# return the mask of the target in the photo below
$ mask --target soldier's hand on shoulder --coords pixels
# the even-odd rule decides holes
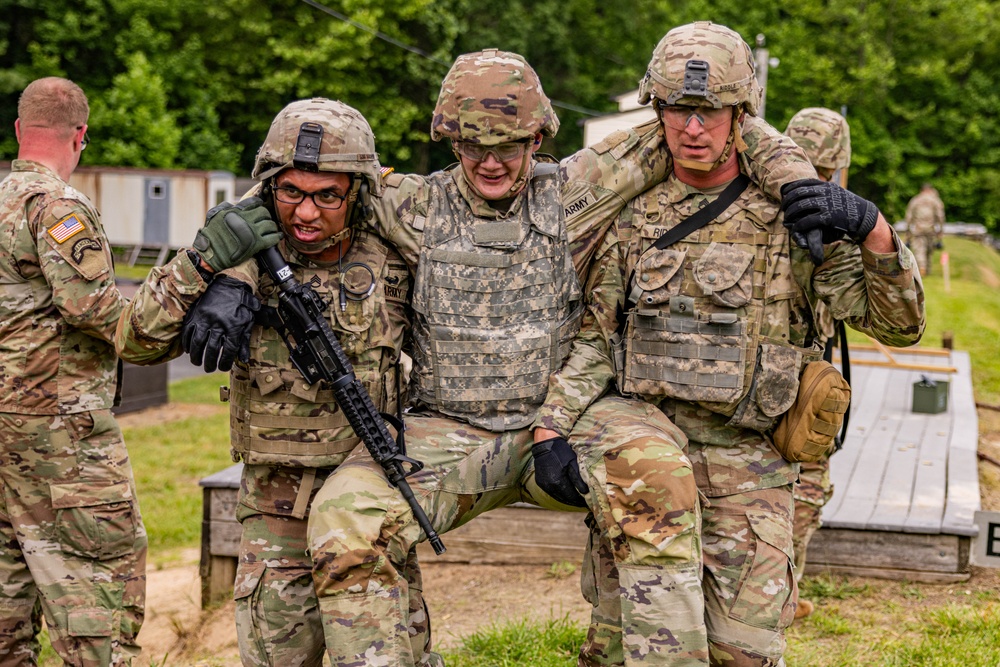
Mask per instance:
[[[277,244],[282,235],[277,225],[261,199],[257,197],[250,197],[235,204],[223,203],[208,211],[205,226],[197,233],[193,246],[211,268],[216,272],[238,265],[260,252]]]
[[[781,208],[784,213],[784,226],[789,229],[793,240],[798,246],[809,250],[811,259],[817,264],[821,264],[824,258],[823,245],[846,237],[856,244],[861,244],[878,222],[878,209],[873,203],[833,183],[814,179],[803,179],[783,185]]]
[[[182,324],[181,341],[183,350],[189,353],[193,365],[204,366],[205,372],[212,372],[216,370],[229,371],[237,358],[246,363],[249,359],[249,341],[256,313],[261,307],[259,300],[255,297],[250,286],[241,281],[225,275],[221,275],[214,278],[206,291],[188,312]]]

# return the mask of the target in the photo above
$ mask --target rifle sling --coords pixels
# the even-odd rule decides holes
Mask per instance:
[[[849,349],[846,332],[846,327],[843,320],[838,320],[836,323],[838,336],[840,340],[841,354],[841,360],[842,376],[850,387],[851,379]],[[839,451],[842,447],[846,439],[850,415],[850,401],[845,416],[840,434],[835,437],[835,445],[834,452]],[[828,340],[823,356],[825,361],[832,362],[833,347]]]

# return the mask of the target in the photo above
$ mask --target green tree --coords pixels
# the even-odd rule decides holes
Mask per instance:
[[[404,171],[427,172],[455,160],[447,145],[429,142],[429,122],[442,77],[457,54],[493,47],[520,52],[535,66],[562,122],[560,133],[542,149],[562,157],[581,147],[581,121],[595,112],[615,112],[612,96],[635,89],[657,41],[672,26],[706,18],[733,27],[752,45],[758,32],[765,34],[770,54],[782,62],[768,77],[767,119],[782,130],[793,113],[806,105],[846,109],[853,140],[852,189],[877,202],[890,219],[901,219],[907,200],[929,179],[943,195],[949,219],[1000,225],[1000,93],[993,82],[1000,65],[1000,0],[773,0],[755,3],[720,0],[601,2],[597,0],[513,0],[500,4],[483,0],[318,0],[271,0],[215,0],[0,0],[0,126],[12,127],[18,92],[35,77],[62,74],[80,83],[93,103],[94,146],[83,159],[248,172],[273,116],[291,100],[312,96],[335,97],[361,110],[373,126],[383,163]],[[13,157],[17,144],[9,131],[0,134],[0,157]]]
[[[162,78],[153,71],[145,55],[137,53],[130,58],[128,71],[114,77],[110,91],[92,101],[90,128],[95,140],[86,154],[88,163],[126,166],[167,168],[175,165],[180,145],[182,133],[177,124],[175,115],[167,110],[167,95]]]

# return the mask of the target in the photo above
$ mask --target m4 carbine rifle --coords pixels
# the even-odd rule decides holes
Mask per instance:
[[[278,330],[289,350],[291,361],[310,384],[322,380],[329,385],[340,408],[376,463],[382,467],[390,483],[397,487],[409,505],[415,518],[437,554],[444,553],[445,547],[414,495],[406,479],[406,465],[411,473],[422,469],[423,463],[405,456],[403,449],[392,437],[366,389],[357,378],[352,366],[324,315],[325,305],[312,288],[296,281],[290,268],[275,246],[257,254],[258,262],[270,275],[280,290],[277,312],[281,322]],[[401,421],[396,427],[401,434],[403,427]]]

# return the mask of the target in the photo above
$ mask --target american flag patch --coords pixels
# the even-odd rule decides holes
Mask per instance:
[[[48,233],[56,242],[61,244],[76,234],[84,230],[85,227],[76,214],[71,214],[52,227],[48,228]]]
[[[383,180],[390,174],[394,172],[394,167],[380,167],[380,175]]]

